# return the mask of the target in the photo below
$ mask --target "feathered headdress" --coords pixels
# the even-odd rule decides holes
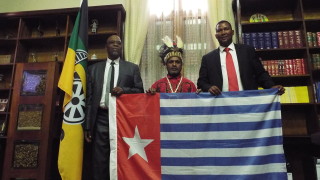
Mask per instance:
[[[172,41],[168,36],[166,36],[161,40],[165,43],[160,47],[159,53],[159,57],[160,56],[164,65],[166,64],[167,60],[171,57],[178,57],[182,60],[183,60],[182,56],[183,50],[183,42],[179,36],[176,36],[176,41]]]

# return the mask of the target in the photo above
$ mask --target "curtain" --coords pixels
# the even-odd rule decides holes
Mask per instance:
[[[174,40],[176,35],[180,36],[184,43],[183,66],[182,75],[192,81],[196,84],[198,78],[200,65],[202,56],[218,47],[218,43],[214,43],[215,24],[222,19],[227,20],[234,24],[232,12],[232,0],[167,0],[163,0],[156,5],[154,9],[150,8],[150,15],[149,17],[147,35],[142,53],[142,56],[140,64],[140,69],[145,89],[150,88],[153,83],[159,79],[167,75],[166,67],[161,62],[158,50],[163,43],[161,39],[167,35]],[[158,0],[148,0],[154,2]],[[221,12],[223,14],[216,15]]]
[[[140,63],[142,51],[143,49],[148,27],[149,8],[148,7],[149,0],[130,0],[126,2],[126,17],[125,24],[124,47],[124,51],[125,59],[129,61],[139,65]]]
[[[140,67],[141,74],[144,85],[144,89],[148,89],[155,81],[159,79],[165,75],[167,71],[165,67],[161,62],[158,50],[163,43],[161,39],[166,35],[172,38],[173,30],[173,25],[172,16],[164,17],[163,16],[159,18],[155,15],[151,15],[149,20],[149,24],[147,36],[142,54],[141,62]]]
[[[232,8],[232,1],[234,0],[207,0],[208,2],[208,17],[211,29],[211,33],[213,38],[215,34],[215,27],[218,22],[222,20],[226,20],[229,21],[235,31],[235,22],[233,13]],[[218,41],[214,38],[213,41],[215,46],[218,47],[219,45]],[[234,43],[236,39],[236,36],[233,37]]]

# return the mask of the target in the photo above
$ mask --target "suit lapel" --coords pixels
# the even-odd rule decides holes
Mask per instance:
[[[97,67],[97,72],[96,77],[97,75],[98,82],[103,82],[101,83],[96,83],[98,91],[101,91],[97,94],[102,94],[104,78],[105,69],[106,67],[107,61],[104,62],[106,63],[103,63]]]
[[[243,61],[245,61],[244,57],[245,57],[243,53],[244,53],[240,47],[240,45],[239,47],[236,43],[235,46],[237,57],[239,70],[240,76],[241,81],[242,79],[242,72],[245,72],[246,71],[245,67],[246,68],[245,64],[247,64]]]
[[[119,76],[117,82],[117,86],[119,86],[122,80],[124,75],[125,69],[124,61],[120,59],[119,62]]]
[[[213,62],[213,66],[212,69],[216,69],[217,73],[216,74],[220,77],[218,77],[221,84],[222,84],[222,72],[221,63],[220,54],[220,50],[218,47],[216,50],[216,54],[215,52],[214,55],[216,57],[212,58],[217,60]]]

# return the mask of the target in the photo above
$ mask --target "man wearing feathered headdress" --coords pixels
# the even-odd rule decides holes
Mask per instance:
[[[196,87],[194,83],[190,80],[184,77],[182,77],[181,72],[183,63],[183,59],[182,55],[183,51],[183,43],[180,37],[176,36],[177,40],[176,42],[171,40],[167,35],[166,37],[162,39],[165,45],[161,46],[159,55],[162,59],[162,63],[166,66],[168,72],[167,76],[155,82],[147,92],[147,93],[151,93],[153,94],[157,92],[162,93],[171,93],[192,92],[196,92]]]

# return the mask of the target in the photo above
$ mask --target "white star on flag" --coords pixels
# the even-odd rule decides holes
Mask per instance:
[[[128,159],[132,156],[136,154],[140,155],[147,163],[148,161],[144,148],[154,140],[152,139],[141,139],[140,136],[137,126],[135,128],[135,133],[133,138],[123,137],[122,137],[125,142],[130,146],[129,150],[129,154]]]

